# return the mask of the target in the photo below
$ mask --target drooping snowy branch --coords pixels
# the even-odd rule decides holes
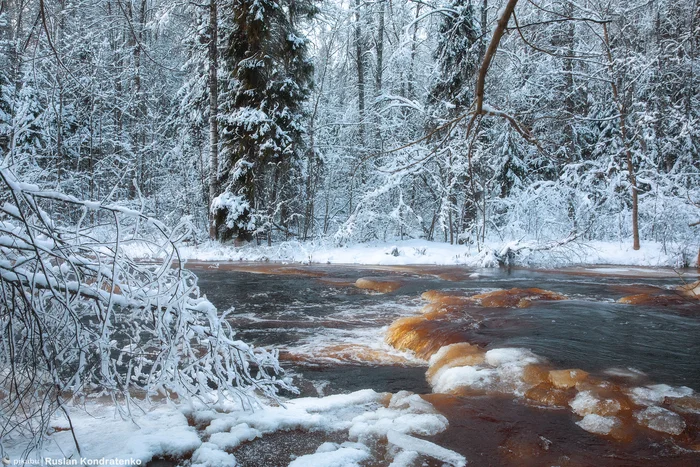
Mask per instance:
[[[235,338],[235,330],[206,298],[200,296],[194,275],[180,266],[176,243],[187,236],[187,227],[183,225],[171,231],[145,213],[117,206],[85,201],[20,181],[10,167],[0,167],[2,206],[0,210],[0,386],[0,437],[21,436],[41,441],[51,417],[57,410],[67,411],[67,402],[107,395],[123,416],[128,416],[138,403],[156,395],[183,400],[195,397],[208,401],[233,397],[247,407],[255,407],[259,395],[275,398],[279,388],[291,388],[280,369],[276,353],[252,347]],[[143,264],[128,257],[123,250],[124,242],[146,241],[162,253],[164,262]],[[89,212],[101,217],[112,226],[110,238],[101,238],[81,224]]]

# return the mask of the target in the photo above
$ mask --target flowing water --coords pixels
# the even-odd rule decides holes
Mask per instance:
[[[404,390],[424,395],[451,423],[448,429],[430,440],[464,455],[472,465],[700,465],[700,331],[700,304],[674,291],[684,281],[697,281],[697,273],[688,272],[682,277],[672,271],[635,269],[505,270],[470,270],[441,267],[290,266],[266,264],[221,263],[216,265],[189,263],[198,276],[201,289],[221,311],[235,306],[229,317],[240,338],[253,344],[280,348],[280,358],[287,372],[293,375],[304,396],[344,393],[366,388],[393,393]],[[597,425],[615,421],[612,429]]]

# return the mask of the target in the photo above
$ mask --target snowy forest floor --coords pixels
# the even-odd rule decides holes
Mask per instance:
[[[328,242],[309,242],[290,241],[277,243],[270,246],[249,244],[239,247],[210,242],[180,248],[181,259],[214,262],[223,261],[270,261],[317,264],[406,265],[460,265],[470,267],[497,267],[509,249],[513,252],[511,264],[518,266],[558,268],[574,266],[601,265],[663,267],[688,267],[697,266],[697,245],[676,245],[645,241],[639,251],[632,250],[632,239],[626,242],[576,241],[557,246],[516,241],[508,242],[488,241],[479,248],[473,245],[459,245],[423,240],[407,240],[353,244],[340,247]],[[133,243],[125,246],[125,250],[131,257],[139,259],[155,259],[159,255],[145,244]]]

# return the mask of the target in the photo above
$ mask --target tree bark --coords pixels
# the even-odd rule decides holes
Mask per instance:
[[[218,165],[219,167],[218,154],[219,135],[218,126],[218,78],[217,74],[218,70],[218,25],[217,0],[210,0],[209,9],[209,39],[208,56],[209,68],[208,73],[209,95],[209,143],[210,155],[209,188],[209,208],[210,230],[210,238],[217,239],[217,228],[216,221],[211,209],[212,203],[214,199],[218,194]]]
[[[624,104],[620,98],[614,70],[614,67],[608,32],[607,24],[603,22],[603,38],[605,43],[608,61],[608,66],[611,77],[611,83],[613,98],[618,109],[620,130],[622,140],[625,152],[626,164],[632,193],[632,218],[633,250],[640,250],[640,243],[638,223],[638,192],[632,154],[627,137],[627,131],[625,119],[626,111]]]
[[[485,53],[478,75],[476,85],[476,106],[475,115],[479,115],[483,113],[483,105],[485,81],[486,76],[492,60],[500,43],[500,41],[506,30],[509,20],[512,15],[518,0],[509,0],[502,12],[501,16],[498,20],[497,24],[488,47]]]
[[[365,116],[365,75],[364,50],[362,36],[360,8],[361,6],[361,0],[355,0],[355,20],[354,37],[356,57],[357,67],[358,96],[359,128],[359,143],[364,148],[365,138],[364,124]]]

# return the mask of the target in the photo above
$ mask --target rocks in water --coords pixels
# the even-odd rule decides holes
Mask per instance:
[[[516,288],[501,290],[474,295],[469,298],[484,307],[494,307],[525,308],[530,306],[533,301],[565,300],[567,297],[558,293],[537,288],[529,288],[525,289]]]
[[[668,398],[668,397],[664,399],[664,404],[670,406],[674,409],[683,412],[700,413],[700,396],[696,395],[690,395],[677,398]]]
[[[531,388],[525,392],[525,398],[538,405],[550,407],[566,407],[571,399],[575,396],[575,389],[560,389],[556,388],[546,381]]]
[[[676,413],[658,406],[649,406],[642,410],[634,413],[635,418],[639,424],[656,431],[674,435],[679,435],[685,430],[686,426],[685,422],[681,416]]]
[[[680,305],[688,303],[688,299],[677,294],[661,293],[663,294],[651,293],[643,293],[623,297],[618,300],[619,303],[638,305],[671,306],[669,305]]]

